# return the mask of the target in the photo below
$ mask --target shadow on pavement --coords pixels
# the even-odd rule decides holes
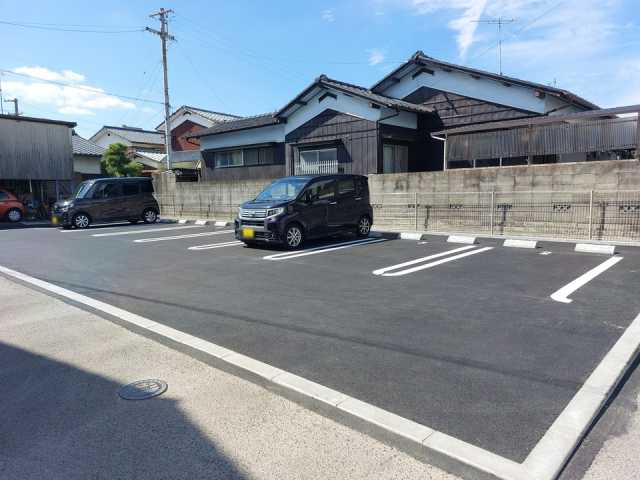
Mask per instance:
[[[0,478],[78,479],[97,478],[190,478],[211,478],[240,479],[244,478],[227,458],[191,424],[174,400],[162,395],[145,400],[131,401],[121,399],[118,393],[122,385],[62,363],[0,343]]]

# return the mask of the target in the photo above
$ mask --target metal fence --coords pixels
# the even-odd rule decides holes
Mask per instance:
[[[577,193],[555,192],[497,192],[475,193],[402,193],[373,194],[371,200],[374,210],[374,226],[385,229],[482,234],[487,235],[634,242],[640,241],[640,191],[590,191]]]
[[[373,207],[375,228],[391,230],[480,234],[484,235],[631,242],[640,242],[640,191],[589,191],[576,193],[558,192],[515,192],[447,193],[422,192],[406,193],[372,193],[371,200]],[[228,194],[170,195],[155,195],[161,206],[161,215],[166,217],[222,220],[229,221],[235,217],[239,205],[250,197],[245,194],[241,195]]]

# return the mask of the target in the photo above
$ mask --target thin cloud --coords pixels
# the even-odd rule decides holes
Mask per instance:
[[[48,81],[55,81],[69,83],[83,83],[86,77],[70,70],[65,70],[61,73],[54,72],[42,67],[20,67],[14,69],[13,72],[25,75],[27,75],[36,79]]]
[[[41,67],[21,67],[13,70],[13,72],[43,80],[68,83],[72,85],[65,86],[34,81],[30,83],[22,82],[3,82],[3,91],[5,96],[17,98],[31,104],[37,104],[56,107],[58,112],[62,114],[83,115],[95,115],[94,110],[124,110],[136,107],[133,103],[123,101],[113,96],[105,94],[102,89],[85,85],[78,85],[86,78],[82,75],[66,69],[61,73],[51,71]]]
[[[335,20],[334,15],[334,13],[335,9],[331,8],[324,11],[322,19],[325,21],[329,22],[333,22]]]
[[[59,113],[67,115],[95,115],[95,113],[94,113],[89,110],[82,108],[81,108],[69,106],[67,107],[59,108],[58,111]]]
[[[385,60],[386,54],[386,52],[382,49],[368,49],[366,50],[369,54],[369,66],[373,66],[380,63]]]
[[[476,40],[475,33],[478,25],[477,21],[481,18],[486,6],[487,0],[411,0],[411,6],[415,9],[417,13],[423,15],[433,13],[440,10],[463,10],[462,15],[447,24],[450,28],[459,32],[456,37],[461,59],[465,58],[469,48]]]

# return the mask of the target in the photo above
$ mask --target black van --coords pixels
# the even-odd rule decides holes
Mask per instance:
[[[236,238],[249,245],[256,244],[283,244],[286,248],[293,249],[299,247],[305,239],[352,232],[361,237],[365,237],[370,233],[373,217],[369,196],[367,176],[344,174],[324,174],[322,175],[302,175],[287,177],[274,182],[254,199],[241,205],[235,221]]]
[[[147,223],[154,223],[159,213],[159,206],[155,198],[151,179],[144,177],[123,177],[119,178],[105,178],[89,180],[79,184],[68,199],[54,203],[51,213],[51,225],[67,228],[75,227],[80,229],[84,229],[94,222],[128,221],[132,223],[136,223],[141,220]]]

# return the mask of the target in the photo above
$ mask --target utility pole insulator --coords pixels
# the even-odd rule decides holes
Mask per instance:
[[[18,100],[19,99],[16,98],[12,99],[4,100],[4,102],[10,102],[14,103],[15,115],[15,116],[19,116],[22,112],[19,112],[18,107]]]
[[[147,27],[145,30],[160,36],[161,40],[162,55],[163,71],[164,89],[165,125],[165,140],[167,160],[167,169],[172,171],[171,150],[170,109],[168,87],[167,65],[166,44],[167,39],[171,41],[175,41],[174,37],[168,34],[167,14],[172,12],[172,10],[166,10],[161,7],[159,12],[148,15],[151,17],[159,16],[159,20],[161,24],[161,29],[159,32]]]

